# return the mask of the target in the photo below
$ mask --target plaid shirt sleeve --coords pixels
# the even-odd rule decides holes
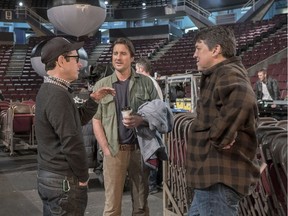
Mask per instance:
[[[222,148],[230,143],[234,140],[237,135],[237,130],[238,130],[245,125],[247,126],[245,121],[248,119],[251,114],[251,110],[255,110],[257,114],[255,103],[255,95],[246,73],[229,67],[225,67],[214,77],[216,77],[214,90],[212,96],[217,108],[217,115],[212,124],[210,130],[210,136],[211,144],[219,148]],[[255,123],[252,120],[251,124]]]

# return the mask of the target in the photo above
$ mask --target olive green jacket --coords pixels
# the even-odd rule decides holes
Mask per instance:
[[[98,109],[94,117],[95,118],[101,120],[108,143],[110,151],[112,155],[116,155],[119,151],[118,132],[118,127],[116,107],[115,101],[113,95],[108,95],[103,98],[99,104]],[[132,69],[131,77],[129,84],[129,105],[133,110],[133,112],[137,112],[139,106],[148,101],[151,101],[155,99],[159,98],[157,91],[153,83],[150,78],[143,75],[137,73]],[[109,76],[102,79],[95,84],[94,89],[95,90],[105,86],[112,87],[113,83],[118,81],[117,77],[115,73]]]

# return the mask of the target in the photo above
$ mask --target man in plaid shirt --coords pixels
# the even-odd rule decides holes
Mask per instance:
[[[193,57],[197,59],[197,64],[198,70],[202,72],[200,87],[200,95],[197,105],[197,116],[193,122],[189,136],[187,150],[187,179],[188,183],[193,189],[194,195],[192,204],[189,212],[189,216],[201,215],[202,216],[210,216],[237,215],[239,202],[242,197],[252,192],[260,175],[259,167],[256,158],[257,141],[256,136],[256,128],[258,112],[257,107],[257,102],[246,70],[241,62],[240,57],[236,57],[236,40],[234,34],[230,29],[219,26],[213,26],[202,30],[196,35],[195,42],[196,49]]]

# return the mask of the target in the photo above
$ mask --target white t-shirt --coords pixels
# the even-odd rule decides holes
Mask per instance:
[[[160,99],[163,100],[163,96],[162,91],[158,83],[153,77],[149,76],[151,80],[152,80],[155,87],[158,93]]]
[[[272,97],[271,97],[266,84],[264,83],[262,83],[262,91],[263,95],[262,100],[273,100]]]

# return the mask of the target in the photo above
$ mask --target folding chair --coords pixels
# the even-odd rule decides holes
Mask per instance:
[[[272,179],[274,182],[273,186],[274,186],[278,203],[279,203],[279,212],[281,212],[281,215],[286,215],[287,205],[287,144],[287,132],[285,133],[281,133],[275,136],[270,146],[270,151],[272,158],[274,175]]]

